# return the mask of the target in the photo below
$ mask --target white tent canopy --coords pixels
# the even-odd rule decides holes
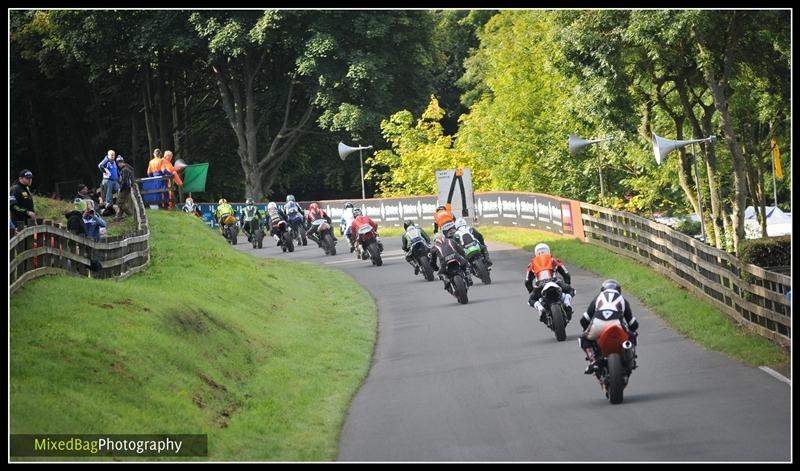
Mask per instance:
[[[791,234],[792,219],[790,214],[785,213],[775,206],[766,206],[767,222],[767,232],[768,236],[777,236]],[[749,239],[761,237],[760,226],[753,206],[748,206],[745,211],[745,219],[746,237]]]

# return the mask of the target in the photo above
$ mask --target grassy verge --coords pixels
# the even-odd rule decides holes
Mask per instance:
[[[572,264],[595,273],[604,278],[614,278],[620,281],[626,292],[633,294],[667,322],[674,329],[707,349],[721,352],[753,366],[768,365],[780,370],[788,376],[788,366],[790,359],[788,353],[770,341],[736,325],[729,317],[701,298],[642,264],[600,247],[550,233],[528,229],[491,226],[483,226],[479,229],[489,239],[511,244],[532,252],[536,243],[545,242],[550,246],[554,254]]]
[[[10,420],[12,433],[208,433],[209,460],[333,460],[337,454],[339,433],[351,399],[367,373],[376,336],[377,310],[369,294],[343,273],[314,265],[256,258],[230,249],[223,239],[199,220],[179,212],[148,211],[152,237],[151,264],[147,270],[121,282],[54,276],[33,280],[11,298],[11,351]]]

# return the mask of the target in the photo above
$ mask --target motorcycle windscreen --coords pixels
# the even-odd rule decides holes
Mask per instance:
[[[622,344],[629,338],[627,334],[620,324],[615,322],[607,326],[600,334],[597,341],[599,347],[604,356],[607,356],[613,353],[621,354],[622,356],[623,352]]]

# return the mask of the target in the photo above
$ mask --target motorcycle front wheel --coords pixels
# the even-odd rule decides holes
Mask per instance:
[[[552,328],[555,334],[557,341],[564,341],[566,338],[565,326],[565,321],[561,306],[559,303],[554,303],[550,305],[550,311],[552,323]]]

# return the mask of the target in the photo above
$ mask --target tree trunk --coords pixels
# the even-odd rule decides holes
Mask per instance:
[[[158,147],[157,136],[157,132],[155,122],[155,118],[153,114],[152,95],[150,83],[150,76],[149,65],[144,67],[144,82],[142,90],[143,94],[144,113],[146,130],[147,131],[148,147],[147,155],[150,156],[153,150]]]
[[[145,173],[139,170],[139,152],[140,154],[138,135],[138,125],[137,127],[138,118],[137,113],[133,109],[130,116],[131,122],[131,140],[130,153],[131,155],[129,163],[134,170],[134,175],[142,175]],[[125,160],[129,160],[127,156]]]
[[[727,33],[728,37],[722,59],[722,73],[718,80],[711,52],[708,48],[702,35],[698,34],[698,45],[704,60],[699,61],[706,82],[713,96],[715,106],[720,115],[722,132],[724,132],[734,166],[734,195],[732,207],[733,250],[739,256],[740,244],[744,239],[744,212],[746,205],[747,190],[745,164],[734,128],[733,120],[728,107],[727,89],[733,65],[733,60],[740,35],[739,20],[738,12],[733,10]]]
[[[255,81],[266,54],[262,53],[254,66],[250,56],[246,54],[241,65],[241,81],[237,79],[227,65],[220,61],[216,62],[212,68],[220,93],[223,109],[236,136],[238,145],[237,151],[245,177],[245,197],[257,200],[263,200],[275,177],[275,173],[281,164],[290,154],[297,142],[299,137],[312,116],[313,107],[309,102],[307,110],[297,120],[295,127],[290,127],[292,95],[294,85],[290,81],[281,127],[273,137],[268,150],[264,156],[259,159],[258,150],[258,132],[278,109],[264,109],[259,112],[255,97]]]
[[[156,97],[158,109],[158,126],[160,142],[162,151],[168,150],[172,150],[173,146],[171,136],[171,123],[169,105],[170,94],[168,88],[165,77],[166,73],[163,68],[160,68],[157,75],[156,86]]]
[[[704,151],[711,210],[706,218],[711,224],[706,224],[707,236],[706,242],[722,250],[725,235],[723,213],[721,202],[721,196],[718,183],[716,154],[714,146],[702,142],[699,147]],[[713,105],[705,105],[699,97],[696,102],[704,110],[701,122],[694,113],[694,105],[690,102],[685,81],[678,79],[675,83],[684,112],[696,137],[703,138],[714,134],[712,120],[715,109]]]
[[[170,102],[172,113],[172,128],[171,128],[174,145],[174,150],[175,160],[181,156],[182,146],[180,132],[178,105],[178,100],[175,83],[173,83]]]

